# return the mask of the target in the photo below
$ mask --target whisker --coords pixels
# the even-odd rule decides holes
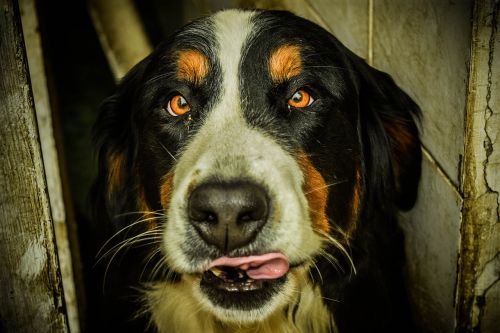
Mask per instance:
[[[161,253],[161,249],[162,248],[158,247],[147,257],[146,262],[140,275],[139,280],[142,280],[142,278],[149,264],[157,254]]]
[[[303,194],[307,195],[316,191],[317,191],[334,186],[345,183],[349,180],[346,179],[345,179],[332,183],[317,187]]]
[[[116,213],[115,217],[122,217],[132,215],[138,215],[145,216],[150,214],[160,216],[165,216],[164,212],[163,214],[163,209],[158,209],[160,210],[150,211],[131,211],[123,213],[117,214]]]
[[[177,159],[175,157],[166,147],[160,140],[157,140],[158,142],[161,146],[169,155],[173,160],[177,162]]]
[[[354,274],[358,274],[352,258],[348,251],[347,250],[342,243],[337,240],[327,233],[321,230],[317,229],[314,230],[321,235],[327,242],[339,250],[345,257],[347,259]]]
[[[171,75],[168,73],[164,73],[154,76],[145,82],[145,85],[148,85],[156,82],[157,81],[167,77]]]
[[[340,303],[341,301],[336,299],[330,298],[323,296],[321,296],[321,298],[329,301]]]
[[[325,283],[324,282],[323,277],[321,271],[317,265],[317,263],[315,259],[313,257],[312,262],[312,264],[315,270],[317,271],[321,281],[321,284]],[[314,278],[311,271],[309,271],[309,275],[310,275],[312,281],[314,282]]]
[[[323,258],[336,269],[339,273],[343,273],[345,272],[344,268],[340,265],[338,259],[334,256],[326,251],[327,250],[323,250],[320,252],[320,256]]]
[[[140,246],[146,246],[154,244],[163,238],[160,235],[157,230],[151,230],[137,235],[131,238],[123,240],[123,241],[117,244],[111,249],[107,251],[105,255],[99,259],[99,261],[112,252],[114,252],[107,264],[103,277],[103,292],[105,288],[105,282],[107,277],[108,271],[114,259],[122,249],[133,246],[140,243],[145,242],[151,242],[149,243],[143,244]],[[151,231],[155,231],[158,234],[151,236]]]
[[[163,256],[153,267],[149,275],[149,276],[151,280],[153,279],[159,274],[161,269],[165,269],[165,259]],[[167,281],[169,279],[171,271],[167,272]]]
[[[169,280],[173,279],[173,278],[176,273],[172,270],[168,269],[166,265],[166,262],[165,257],[161,262],[162,265],[159,267],[163,268],[164,272],[163,274],[165,275],[165,270],[166,272],[165,280]]]
[[[154,217],[150,217],[142,219],[140,219],[124,227],[118,231],[107,240],[101,247],[95,256],[97,259],[101,254],[101,253],[106,247],[109,243],[119,235],[124,232],[128,229],[132,228],[132,227],[142,223],[158,219],[162,216],[156,216]],[[99,261],[99,259],[96,263],[96,265]]]
[[[326,218],[329,223],[330,227],[334,229],[334,231],[340,235],[346,243],[349,243],[350,238],[349,234],[348,234],[335,223],[331,218],[327,217]],[[309,208],[309,212],[310,211],[314,213],[323,214],[320,211]],[[320,231],[315,228],[314,229],[316,231]]]
[[[148,239],[161,239],[162,235],[161,231],[152,229],[154,230],[149,230],[142,233],[136,235],[130,238],[127,238],[121,241],[113,246],[108,250],[99,258],[98,262],[115,250],[119,251],[121,249],[116,249],[119,248],[123,246],[132,245],[137,241],[142,241],[147,238]]]

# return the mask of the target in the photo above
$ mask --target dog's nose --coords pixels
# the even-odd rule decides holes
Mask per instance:
[[[267,220],[269,209],[268,198],[264,189],[258,185],[250,182],[211,182],[201,184],[193,190],[189,198],[188,211],[190,221],[207,243],[214,245],[225,252],[245,246],[253,241]]]

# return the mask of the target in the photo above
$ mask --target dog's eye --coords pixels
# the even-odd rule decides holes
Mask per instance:
[[[287,103],[289,107],[300,108],[304,108],[309,106],[314,102],[314,98],[306,91],[302,89],[300,89],[295,92],[290,99],[288,99]]]
[[[186,100],[182,95],[175,95],[169,100],[166,108],[169,113],[173,116],[180,116],[185,114],[189,112],[191,108],[190,107],[190,106]]]

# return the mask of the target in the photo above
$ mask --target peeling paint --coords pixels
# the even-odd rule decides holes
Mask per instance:
[[[500,83],[500,40],[498,36],[498,18],[500,6],[500,0],[475,1],[473,24],[473,36],[471,48],[471,59],[467,101],[467,121],[463,176],[463,185],[464,197],[461,244],[457,288],[457,318],[458,326],[456,332],[499,333],[500,307],[500,223],[500,148],[498,140],[500,132],[500,95],[498,87]]]
[[[475,298],[472,315],[473,315],[473,321],[474,331],[481,332],[482,325],[484,317],[489,318],[486,314],[486,306],[492,306],[494,310],[497,307],[487,301],[489,297],[499,298],[495,294],[491,297],[490,292],[494,290],[495,285],[497,285],[500,280],[500,252],[497,252],[494,258],[485,265],[477,280],[475,291]],[[499,299],[494,303],[498,303]]]
[[[499,174],[494,171],[499,171],[498,164],[500,157],[494,146],[500,131],[500,113],[494,111],[493,106],[494,100],[492,100],[492,90],[494,85],[493,78],[495,55],[495,47],[497,35],[498,23],[498,18],[500,2],[497,0],[491,14],[491,32],[488,44],[488,67],[486,93],[485,99],[486,104],[484,114],[485,121],[484,126],[485,140],[484,145],[486,157],[483,163],[484,169],[484,181],[488,192],[493,193],[496,197],[496,202],[497,222],[500,222],[500,200],[499,191],[500,179],[492,175]],[[496,161],[493,162],[493,157]]]
[[[26,250],[20,259],[16,273],[26,282],[30,282],[35,280],[43,271],[47,264],[47,256],[46,249],[41,239],[37,239],[30,243]]]

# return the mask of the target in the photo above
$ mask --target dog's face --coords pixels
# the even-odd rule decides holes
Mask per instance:
[[[108,214],[120,224],[132,223],[122,215],[139,209],[147,217],[144,235],[161,235],[161,243],[155,244],[169,270],[175,273],[175,281],[156,281],[157,285],[182,283],[186,292],[202,309],[224,322],[251,322],[263,319],[286,306],[319,270],[317,263],[321,259],[334,264],[351,263],[349,243],[363,223],[372,216],[369,205],[389,211],[396,205],[405,209],[414,204],[420,155],[418,133],[411,116],[418,110],[408,97],[386,76],[370,68],[347,50],[330,34],[312,23],[284,12],[224,11],[186,26],[135,68],[123,81],[117,94],[104,105],[97,131],[101,146],[100,156],[102,185]],[[352,267],[343,267],[347,276]]]

